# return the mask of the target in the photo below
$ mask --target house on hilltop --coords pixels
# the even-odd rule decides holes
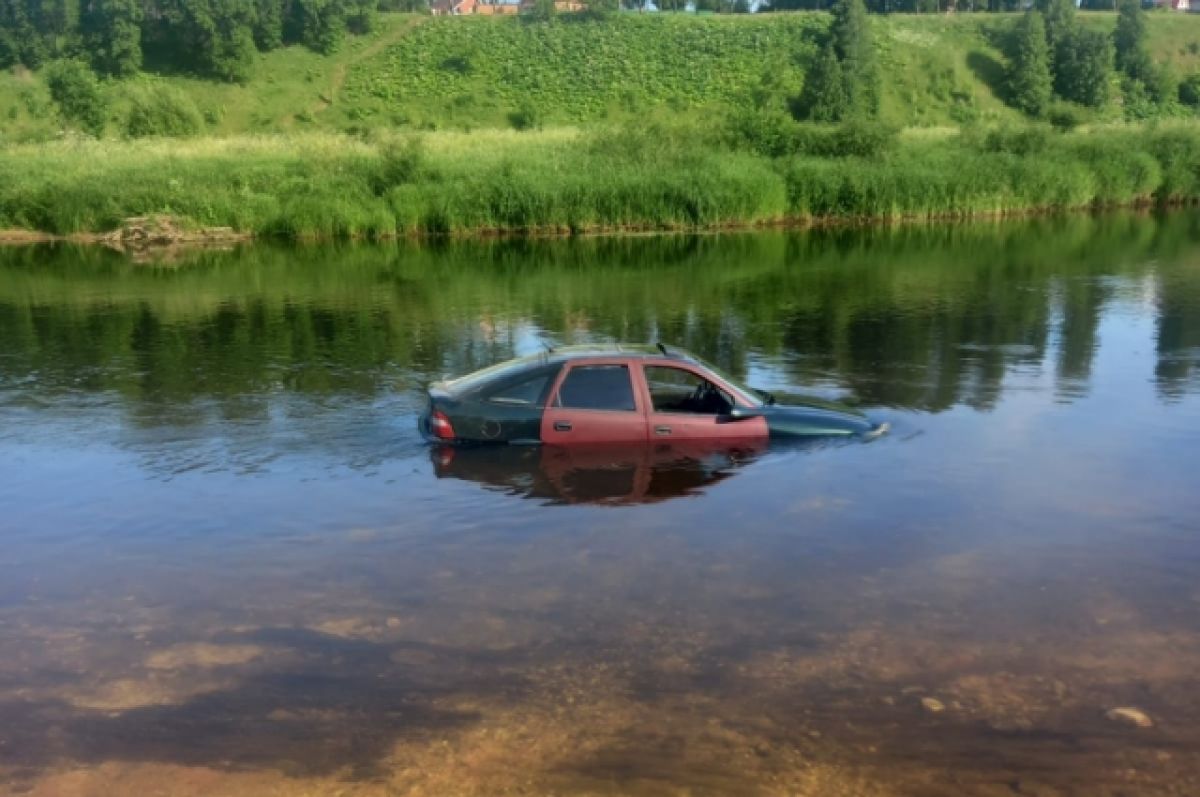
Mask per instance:
[[[477,0],[433,0],[430,4],[430,13],[435,16],[462,15],[473,14],[477,5]]]
[[[531,10],[533,6],[532,0],[432,0],[431,5],[431,14],[441,16],[477,15],[494,16],[514,15]],[[555,0],[556,11],[565,12],[584,10],[586,6],[579,0]]]
[[[477,5],[475,13],[482,15],[510,15],[517,14],[521,8],[520,0],[480,0]]]
[[[587,11],[587,3],[580,0],[554,0],[554,6],[557,13],[573,13]],[[527,13],[531,12],[536,4],[536,0],[520,0],[521,13]]]

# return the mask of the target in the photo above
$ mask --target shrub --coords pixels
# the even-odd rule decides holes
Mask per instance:
[[[1051,139],[1051,130],[1043,125],[1027,125],[1018,127],[1002,127],[987,131],[978,146],[985,152],[1025,155],[1041,153],[1049,146]]]
[[[508,120],[514,129],[521,130],[528,130],[542,127],[542,116],[540,111],[531,101],[524,99],[517,108],[508,114]]]
[[[106,121],[106,107],[98,82],[94,74],[85,63],[75,60],[62,60],[51,63],[44,72],[44,77],[52,98],[67,122],[78,126],[81,130],[97,137],[103,134]]]
[[[415,183],[420,179],[433,177],[423,139],[418,136],[410,136],[405,138],[386,141],[380,147],[380,163],[377,169],[372,170],[371,175],[372,186],[376,195],[382,195],[396,187]]]
[[[594,0],[587,4],[587,16],[597,20],[608,20],[615,16],[620,10],[619,0]]]
[[[731,114],[726,126],[726,141],[730,146],[747,149],[769,157],[780,157],[794,152],[799,127],[788,114],[778,110],[763,109]]]
[[[1200,73],[1194,73],[1184,78],[1180,83],[1178,87],[1178,98],[1181,103],[1192,108],[1200,108]]]
[[[1158,115],[1158,105],[1145,84],[1138,80],[1126,77],[1121,81],[1122,87],[1122,98],[1123,112],[1126,119],[1130,121],[1142,121]]]
[[[141,87],[130,94],[130,106],[124,120],[124,133],[129,139],[155,136],[184,137],[195,135],[202,131],[204,122],[200,112],[189,96],[168,86],[157,84]]]
[[[1087,117],[1084,111],[1077,106],[1060,102],[1052,105],[1046,115],[1047,121],[1056,129],[1062,131],[1072,130],[1084,123]]]
[[[855,157],[872,158],[882,156],[894,147],[898,138],[898,130],[883,124],[858,120],[851,120],[835,128],[829,136],[826,154],[835,157]]]

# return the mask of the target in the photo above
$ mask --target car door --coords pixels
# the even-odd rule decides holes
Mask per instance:
[[[627,361],[613,361],[571,362],[560,375],[542,418],[541,437],[543,443],[554,445],[645,442],[648,434],[645,407],[641,394],[640,384],[635,386],[633,369]]]
[[[710,440],[743,441],[765,440],[769,435],[767,421],[761,417],[734,420],[729,412],[739,401],[735,394],[714,377],[697,369],[675,363],[648,363],[642,367],[646,391],[645,402],[648,407],[649,438],[656,440]]]

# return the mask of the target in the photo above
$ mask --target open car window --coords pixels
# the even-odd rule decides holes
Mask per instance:
[[[626,365],[587,365],[573,367],[568,372],[559,389],[555,402],[557,407],[578,409],[625,411],[636,411],[636,405],[629,370]]]
[[[708,380],[686,369],[667,366],[645,366],[644,371],[653,409],[657,412],[682,413],[709,415],[724,415],[729,413],[735,404],[731,395]]]

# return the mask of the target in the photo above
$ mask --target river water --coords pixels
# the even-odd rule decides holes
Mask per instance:
[[[887,230],[295,248],[178,253],[147,263],[95,248],[0,250],[0,793],[44,795],[1200,795],[1200,217],[1189,212]],[[543,451],[443,453],[421,443],[414,426],[426,382],[557,343],[663,340],[690,349],[761,388],[842,400],[893,426],[889,437],[867,444],[784,447],[687,459],[644,450],[565,458]]]

